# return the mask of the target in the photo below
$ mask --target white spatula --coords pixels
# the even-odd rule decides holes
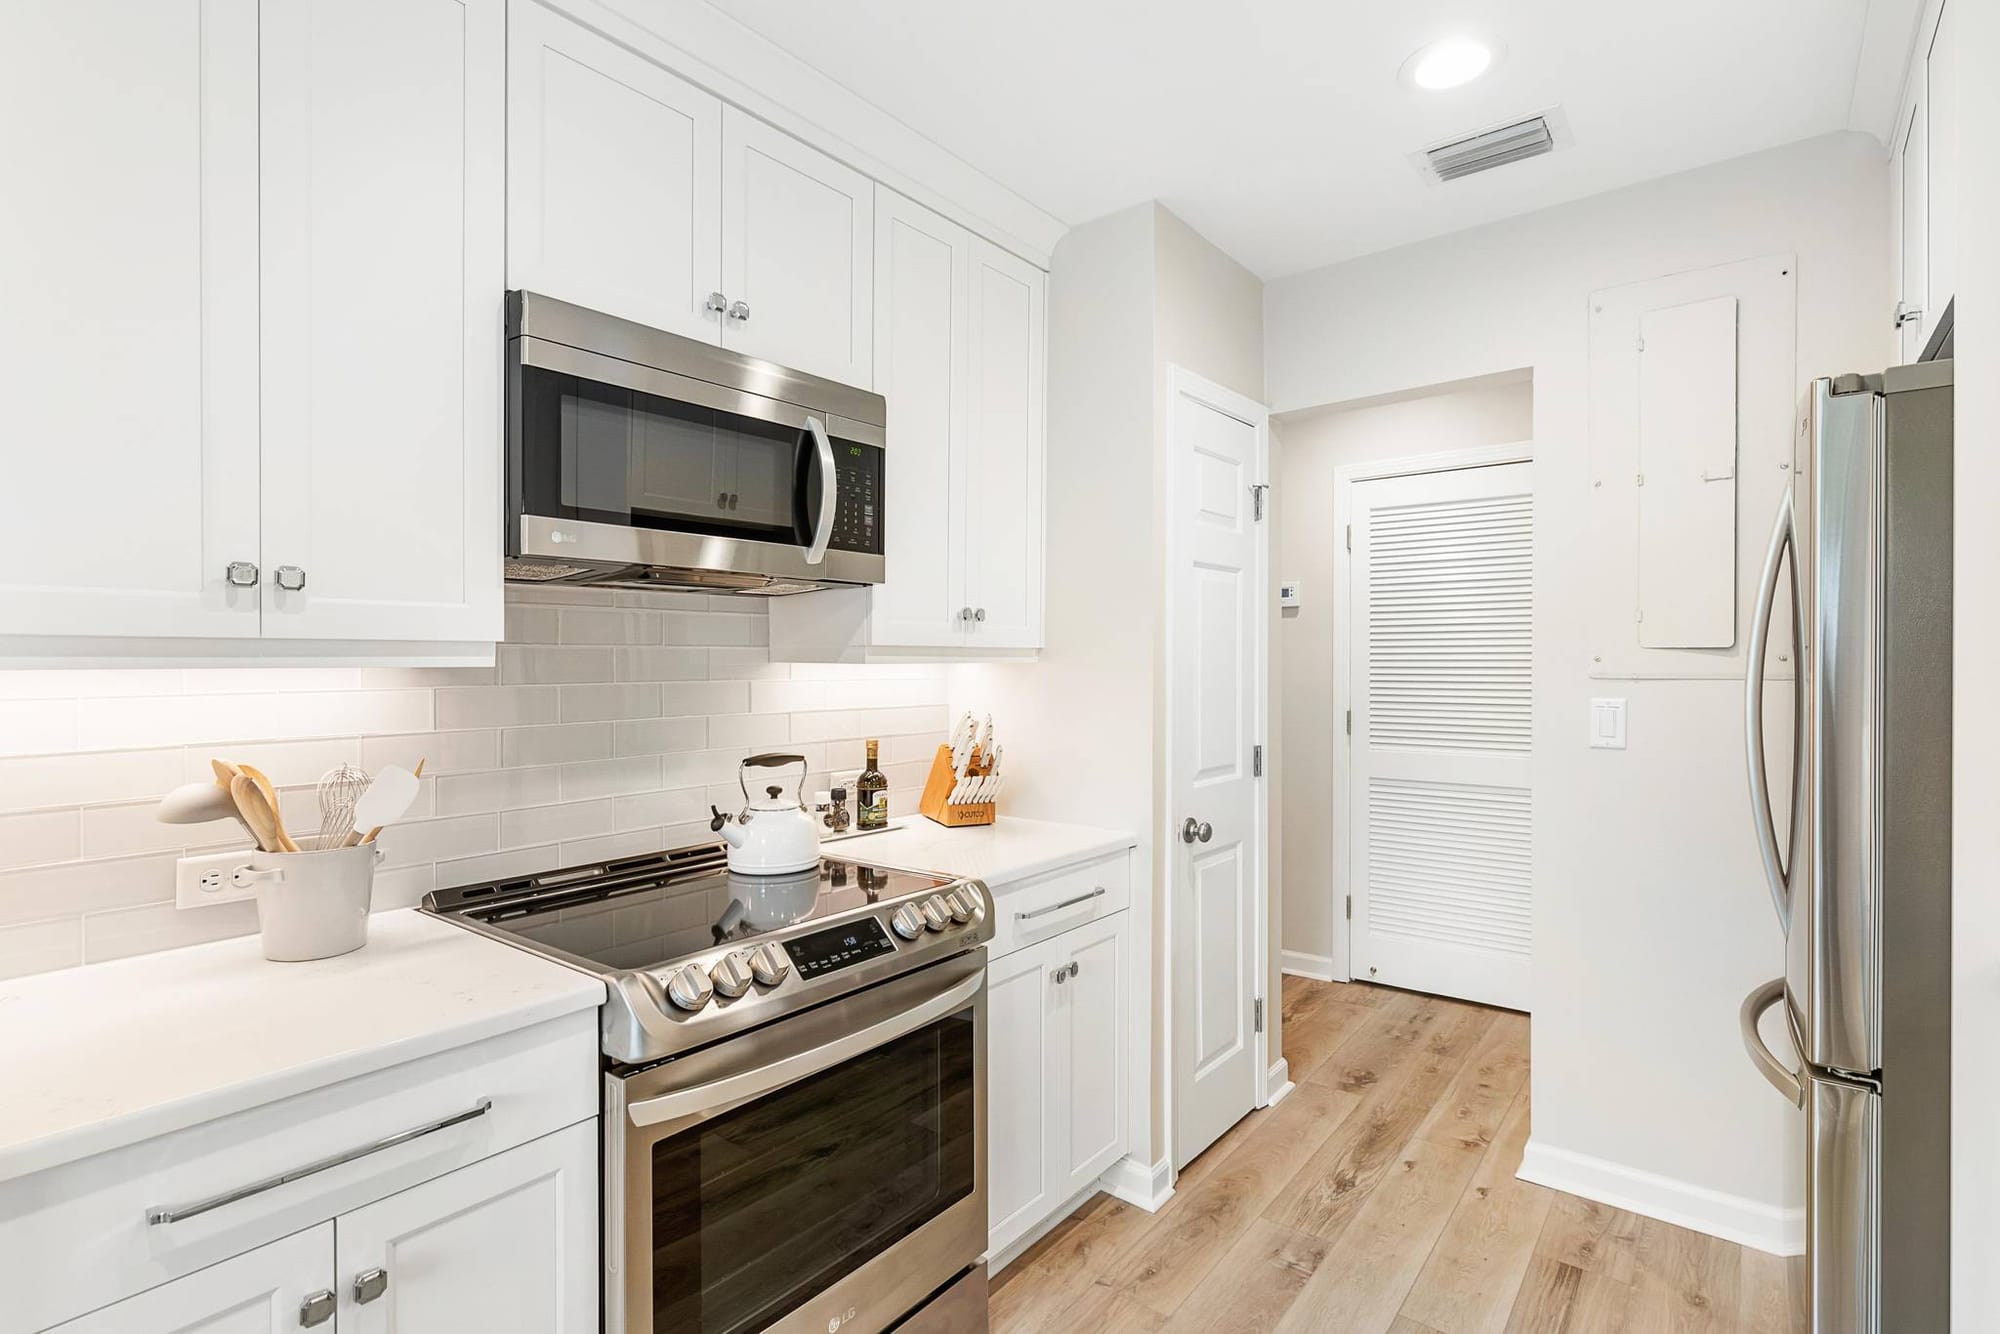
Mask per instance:
[[[355,805],[353,822],[356,835],[350,836],[353,842],[366,843],[374,841],[384,826],[397,822],[408,810],[419,792],[418,775],[410,770],[391,765],[381,769],[367,790]]]

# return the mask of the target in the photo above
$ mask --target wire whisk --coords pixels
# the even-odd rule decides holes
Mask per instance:
[[[344,763],[322,775],[318,785],[318,796],[322,820],[316,844],[318,850],[342,847],[353,833],[356,804],[371,784],[369,775],[354,766]]]

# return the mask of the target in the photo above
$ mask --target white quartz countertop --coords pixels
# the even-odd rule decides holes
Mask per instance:
[[[347,955],[309,963],[269,963],[253,936],[0,982],[0,1181],[5,1181],[337,1082],[601,1005],[605,994],[599,980],[409,909],[374,915],[367,947]]]
[[[917,815],[886,831],[827,842],[823,849],[828,855],[876,863],[902,869],[981,879],[998,894],[1010,883],[1070,865],[1133,848],[1138,840],[1130,833],[1093,827],[1002,817],[991,825],[951,829]]]

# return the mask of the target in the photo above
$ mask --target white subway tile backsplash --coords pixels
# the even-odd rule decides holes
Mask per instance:
[[[661,715],[661,684],[648,682],[644,683],[569,685],[560,687],[560,717],[564,723],[654,717]]]
[[[154,819],[156,798],[180,782],[208,780],[213,756],[258,765],[281,787],[280,808],[295,835],[318,828],[317,779],[335,764],[427,766],[410,820],[384,831],[374,906],[409,907],[430,890],[711,840],[707,807],[740,808],[737,761],[755,751],[786,749],[808,759],[807,796],[829,785],[831,765],[859,768],[862,736],[882,736],[893,811],[910,810],[944,724],[942,669],[928,664],[860,667],[771,663],[764,603],[661,591],[509,587],[506,638],[492,667],[0,671],[0,977],[254,931],[253,903],[174,908],[174,860],[185,850],[245,845],[235,822],[169,827]]]
[[[553,686],[503,686],[440,689],[436,693],[437,726],[445,729],[500,727],[553,723],[559,720],[558,688]]]

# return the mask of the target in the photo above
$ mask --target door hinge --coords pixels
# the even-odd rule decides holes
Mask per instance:
[[[1268,484],[1253,484],[1251,488],[1253,495],[1253,519],[1261,522],[1265,517],[1266,495],[1269,489]]]
[[[1264,1032],[1264,1000],[1261,996],[1254,999],[1254,1020],[1255,1032],[1260,1033]]]
[[[1253,747],[1253,777],[1262,777],[1264,773],[1264,745],[1258,744]]]
[[[1345,900],[1345,917],[1347,921],[1352,921],[1352,898],[1349,894]]]

